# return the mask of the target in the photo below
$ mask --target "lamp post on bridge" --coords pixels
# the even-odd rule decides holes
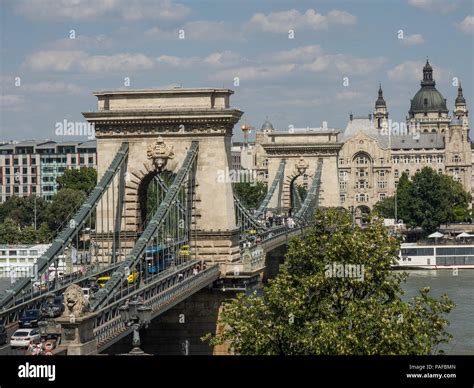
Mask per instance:
[[[139,331],[142,327],[147,328],[151,320],[151,313],[152,309],[144,304],[144,303],[136,299],[130,301],[123,305],[119,308],[121,316],[123,320],[127,326],[133,326],[133,339],[132,344],[133,348],[128,354],[135,355],[143,355],[145,354],[141,348],[140,349],[141,344]]]

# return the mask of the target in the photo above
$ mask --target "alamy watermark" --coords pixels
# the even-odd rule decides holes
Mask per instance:
[[[408,127],[405,122],[395,122],[389,119],[387,124],[383,125],[379,132],[383,136],[405,136],[412,135],[413,139],[417,140],[420,138],[421,128],[420,123],[415,123],[415,125]]]
[[[236,170],[227,168],[224,170],[220,170],[222,169],[217,170],[217,183],[249,183],[253,186],[256,185],[257,179],[257,170],[246,169]]]
[[[354,278],[360,281],[364,281],[365,270],[364,265],[358,264],[341,263],[333,262],[333,263],[325,265],[325,276],[329,278]]]
[[[89,140],[95,139],[95,127],[94,123],[69,121],[65,119],[61,122],[56,122],[55,127],[55,134],[58,136],[87,136]]]

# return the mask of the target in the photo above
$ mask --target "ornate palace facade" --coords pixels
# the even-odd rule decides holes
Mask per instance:
[[[366,211],[370,210],[379,200],[393,195],[400,177],[405,171],[410,177],[425,166],[429,166],[437,171],[451,176],[463,184],[466,191],[471,191],[472,155],[469,135],[468,112],[461,85],[459,85],[452,115],[449,115],[446,100],[436,88],[432,66],[427,62],[423,69],[423,77],[421,87],[412,99],[406,122],[398,123],[391,122],[381,87],[380,86],[374,112],[366,117],[355,117],[351,114],[345,131],[341,133],[331,130],[331,134],[337,133],[337,141],[330,137],[327,145],[338,152],[333,154],[337,161],[337,187],[330,185],[322,193],[323,198],[337,198],[340,206]],[[260,178],[271,182],[272,174],[268,174],[269,151],[268,140],[277,132],[267,120],[257,136],[257,166]],[[316,130],[298,134],[298,138],[306,137],[306,146],[311,146]],[[288,147],[294,149],[292,135],[287,133]],[[317,138],[319,143],[324,135]],[[322,148],[326,148],[321,144],[317,144]]]

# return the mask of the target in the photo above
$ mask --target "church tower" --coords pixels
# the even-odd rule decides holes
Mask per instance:
[[[374,114],[375,124],[376,128],[380,131],[383,128],[388,128],[388,113],[386,103],[383,97],[383,92],[381,86],[379,84],[378,98],[376,101],[375,106],[375,110]]]
[[[467,122],[468,112],[466,102],[466,101],[463,95],[463,90],[460,82],[458,89],[458,93],[455,102],[454,116],[458,119],[462,121],[464,127],[468,127],[468,120]]]

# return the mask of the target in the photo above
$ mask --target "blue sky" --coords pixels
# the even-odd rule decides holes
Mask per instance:
[[[330,127],[345,129],[349,114],[366,115],[373,110],[380,81],[392,120],[404,122],[411,99],[418,89],[424,63],[428,57],[433,67],[438,89],[447,98],[448,108],[452,110],[457,89],[453,84],[453,76],[462,82],[469,110],[474,113],[474,2],[469,0],[327,1],[242,1],[100,0],[1,0],[0,87],[0,140],[43,139],[69,140],[55,137],[55,123],[65,120],[83,121],[81,112],[96,109],[96,100],[91,91],[123,88],[126,76],[130,79],[130,89],[174,86],[193,87],[227,87],[236,91],[230,103],[245,112],[242,121],[259,127],[267,116],[277,129],[286,130],[291,124],[295,127],[319,126],[326,120]],[[240,130],[236,128],[236,140],[241,139]],[[234,85],[234,77],[239,77],[239,85]],[[184,31],[184,39],[179,38],[180,30]],[[289,30],[295,31],[291,40]]]

